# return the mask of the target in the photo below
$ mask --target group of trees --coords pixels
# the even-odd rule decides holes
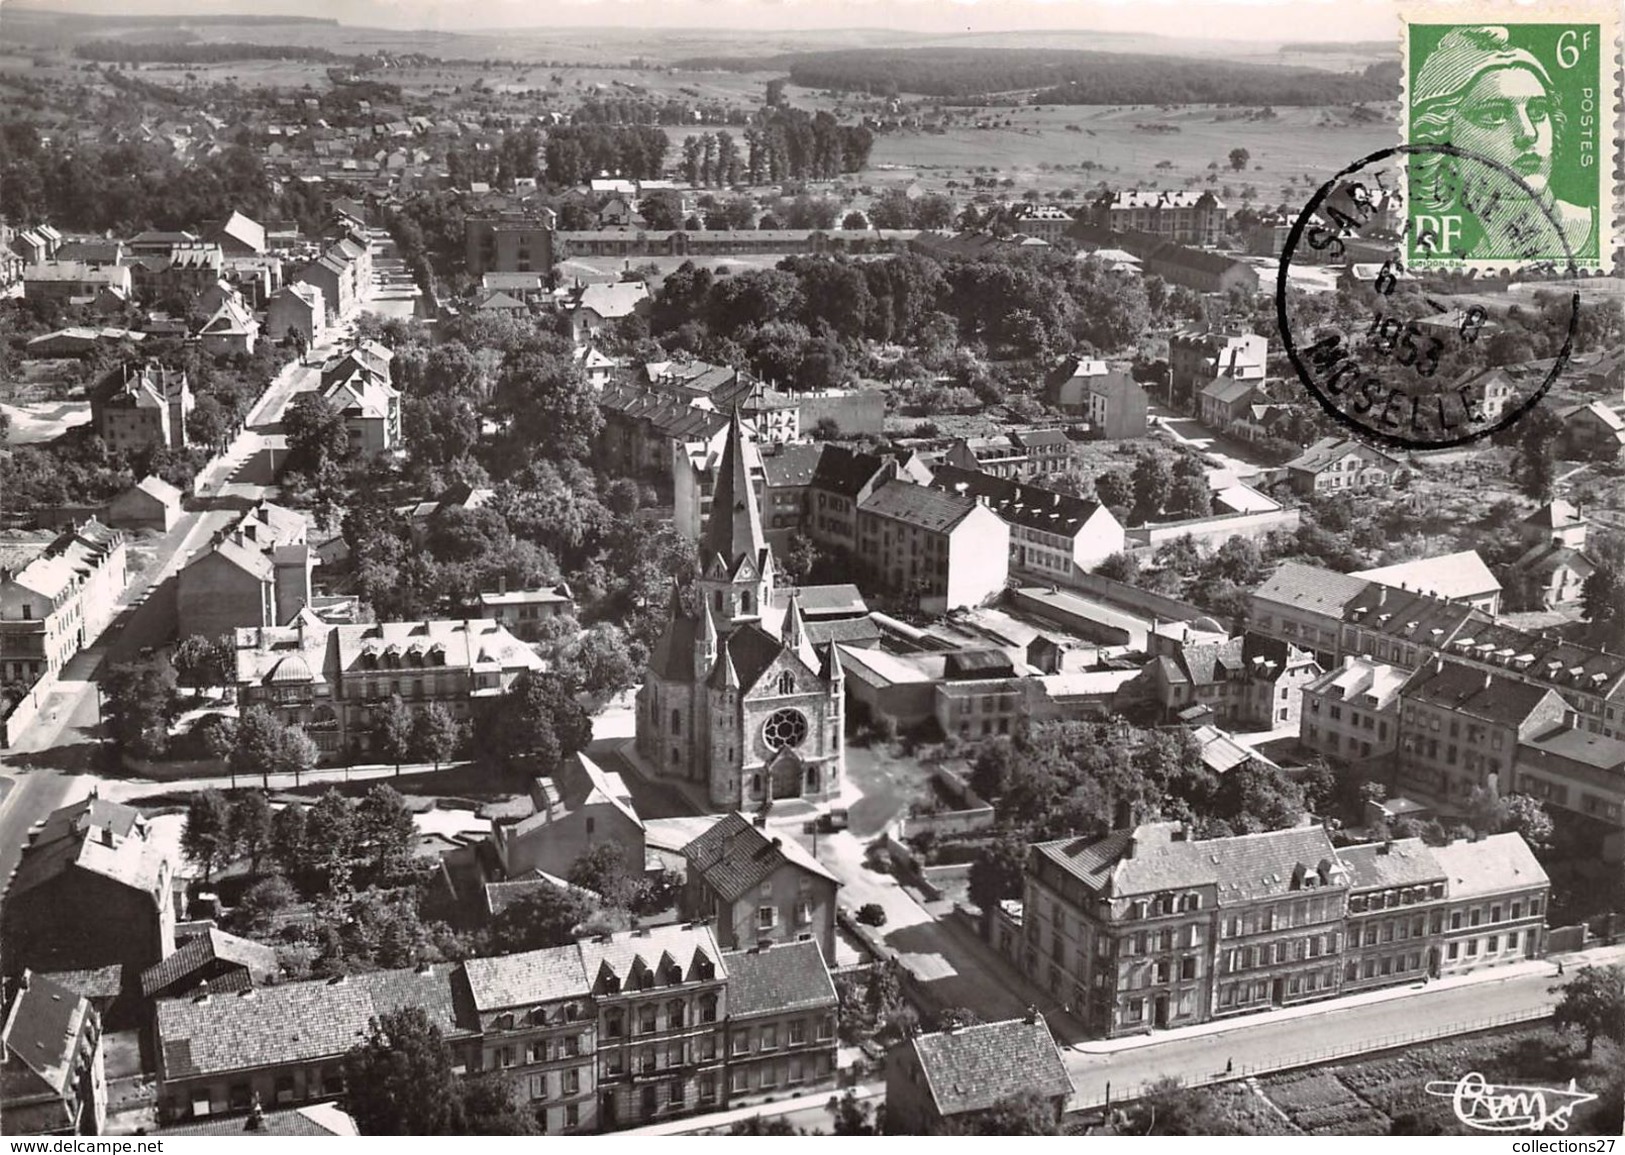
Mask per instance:
[[[684,350],[722,364],[750,363],[759,374],[797,388],[819,388],[841,383],[863,356],[866,341],[903,344],[922,368],[950,366],[969,345],[994,358],[1043,362],[1082,349],[1115,349],[1135,339],[1150,315],[1143,285],[1090,261],[1047,264],[1037,258],[1015,255],[943,262],[916,253],[869,261],[819,256],[793,256],[771,270],[752,270],[723,278],[687,263],[667,278],[655,300],[649,329],[669,350]]]
[[[1171,466],[1166,456],[1153,449],[1139,454],[1131,471],[1110,470],[1097,475],[1094,480],[1095,496],[1126,524],[1135,525],[1158,520],[1168,521],[1207,516],[1211,511],[1211,493],[1202,461],[1192,453],[1178,455]]]
[[[1138,731],[1124,725],[1067,722],[1024,727],[1014,736],[987,739],[975,753],[970,786],[996,806],[998,835],[973,862],[969,880],[971,897],[984,911],[1001,900],[1020,896],[1025,849],[1031,842],[1064,837],[1096,837],[1148,814],[1189,823],[1195,836],[1205,838],[1289,828],[1308,812],[1323,813],[1334,785],[1328,777],[1297,783],[1273,766],[1250,760],[1218,776],[1206,766],[1189,731]]]
[[[661,177],[670,142],[664,130],[651,126],[587,123],[556,126],[549,130],[543,151],[542,172],[548,184],[557,188],[582,184],[604,173],[638,181]]]

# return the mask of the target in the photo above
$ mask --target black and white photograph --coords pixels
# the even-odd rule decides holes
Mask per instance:
[[[0,1145],[11,1155],[199,1155],[240,1139],[582,1137],[1047,1137],[1179,1145],[1194,1137],[1491,1139],[1502,1152],[1607,1155],[1625,1131],[1625,55],[1619,0],[16,0],[0,0]]]

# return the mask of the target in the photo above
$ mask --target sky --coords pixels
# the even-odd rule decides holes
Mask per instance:
[[[1182,38],[1329,41],[1388,39],[1396,32],[1393,0],[948,0],[481,0],[472,6],[465,0],[163,0],[24,0],[31,7],[60,7],[78,10],[191,15],[227,11],[330,17],[351,25],[475,32],[495,28],[593,27],[612,26],[778,31],[877,28],[936,34],[1047,30],[1137,32],[1165,32]]]

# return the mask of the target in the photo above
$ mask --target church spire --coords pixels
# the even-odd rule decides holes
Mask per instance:
[[[798,591],[792,591],[791,597],[782,628],[781,639],[783,645],[797,654],[808,668],[817,671],[819,667],[819,660],[809,637],[800,605]]]
[[[731,570],[742,557],[749,557],[754,566],[761,566],[767,547],[760,514],[746,458],[746,443],[739,411],[736,405],[731,414],[718,472],[712,507],[700,541],[701,557],[720,555]]]

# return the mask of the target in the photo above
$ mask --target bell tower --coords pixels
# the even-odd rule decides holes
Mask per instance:
[[[695,585],[715,619],[718,633],[725,636],[737,622],[760,619],[764,603],[770,599],[773,587],[773,560],[764,534],[760,512],[749,472],[742,424],[737,406],[731,414],[710,513],[699,542],[700,576]]]

